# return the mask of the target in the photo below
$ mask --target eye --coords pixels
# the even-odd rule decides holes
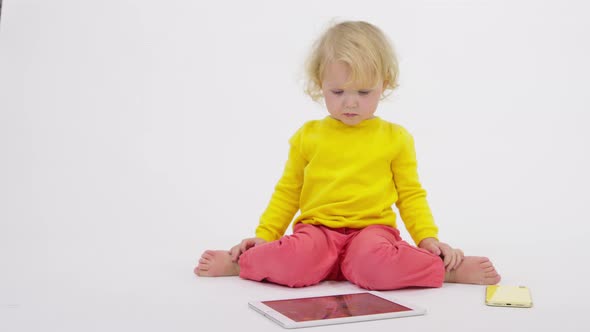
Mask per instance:
[[[332,90],[331,92],[336,95],[340,95],[344,92],[341,90]]]
[[[371,90],[360,90],[357,92],[361,95],[366,95],[370,94]]]

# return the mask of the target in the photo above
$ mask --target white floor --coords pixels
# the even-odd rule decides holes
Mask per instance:
[[[3,269],[0,304],[0,331],[194,331],[213,330],[234,331],[244,329],[262,331],[278,331],[280,327],[247,307],[247,301],[330,294],[359,290],[347,282],[327,282],[308,288],[292,289],[275,285],[242,280],[237,277],[201,278],[192,275],[192,268],[197,259],[197,250],[172,253],[173,249],[183,247],[158,244],[156,234],[147,232],[125,233],[129,241],[119,244],[98,231],[96,242],[80,244],[66,238],[53,238],[64,242],[47,245],[40,243],[27,251],[23,246],[10,246],[19,251],[3,257],[13,257]],[[487,307],[484,303],[484,286],[448,284],[439,289],[415,289],[392,291],[383,293],[426,307],[426,316],[317,328],[322,330],[353,331],[366,328],[375,331],[389,331],[401,328],[422,331],[430,330],[481,331],[515,330],[536,331],[586,331],[589,321],[587,301],[588,295],[587,269],[583,263],[588,257],[572,250],[553,250],[558,247],[567,248],[567,243],[555,241],[539,248],[540,253],[530,257],[531,250],[506,249],[495,253],[496,265],[504,277],[503,284],[530,286],[535,306],[531,309]],[[151,237],[147,243],[137,239],[142,237]],[[101,237],[107,241],[98,246]],[[122,245],[129,246],[123,251]]]

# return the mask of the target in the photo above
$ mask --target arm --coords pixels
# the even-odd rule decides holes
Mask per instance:
[[[303,179],[304,169],[307,163],[301,152],[301,142],[302,128],[290,140],[291,145],[287,162],[282,176],[275,187],[275,189],[267,208],[260,218],[260,222],[256,230],[256,237],[269,241],[273,241],[278,239],[285,233],[286,229],[291,222],[295,214],[299,209],[300,194],[303,183]]]
[[[232,247],[229,252],[232,258],[232,261],[237,262],[240,255],[247,250],[253,247],[261,244],[279,239],[284,233],[299,208],[299,201],[300,193],[303,182],[303,172],[307,162],[302,156],[299,146],[301,139],[301,128],[290,140],[291,145],[287,162],[282,176],[276,186],[268,206],[262,215],[258,226],[256,229],[256,237],[243,239],[239,244]]]
[[[422,187],[419,181],[413,137],[404,129],[401,127],[397,137],[399,148],[397,154],[391,166],[394,181],[398,195],[398,199],[396,204],[406,228],[416,244],[420,244],[425,238],[432,238],[437,239],[438,233],[438,228],[435,223],[426,198],[426,192]]]
[[[421,248],[443,258],[445,268],[449,271],[458,267],[464,258],[463,252],[459,249],[454,249],[449,245],[438,240],[438,229],[435,223],[426,198],[426,192],[422,187],[418,179],[417,164],[413,139],[409,133],[402,129],[400,137],[400,149],[397,157],[392,164],[392,169],[395,183],[398,194],[398,200],[396,203],[408,231],[417,245]]]

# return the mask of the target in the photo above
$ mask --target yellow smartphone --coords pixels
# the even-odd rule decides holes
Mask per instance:
[[[485,301],[486,305],[492,306],[515,307],[530,308],[533,304],[529,288],[522,286],[511,286],[491,285],[486,287],[486,297]]]

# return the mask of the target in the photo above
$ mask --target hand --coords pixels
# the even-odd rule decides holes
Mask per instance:
[[[454,249],[449,245],[445,243],[440,242],[434,238],[426,238],[420,242],[419,247],[428,251],[434,254],[443,258],[445,269],[449,271],[456,269],[461,263],[464,257],[463,251],[459,249]]]
[[[253,238],[248,238],[241,241],[241,242],[230,249],[230,254],[233,262],[237,262],[239,257],[242,253],[255,246],[266,242],[267,241],[261,238],[255,237]]]

